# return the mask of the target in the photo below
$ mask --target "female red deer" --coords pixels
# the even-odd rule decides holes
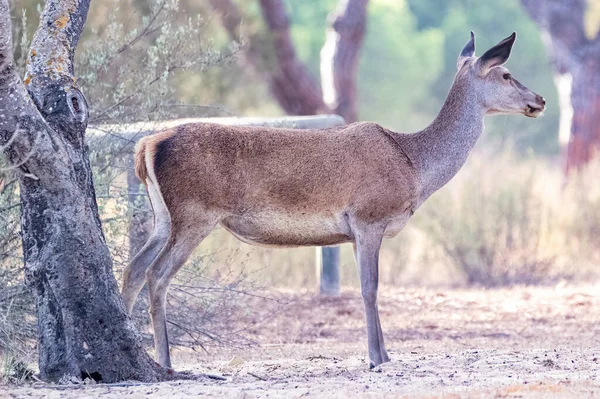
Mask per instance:
[[[323,130],[296,131],[287,129],[225,126],[203,123],[182,125],[142,139],[136,149],[135,166],[137,175],[146,185],[155,216],[153,235],[124,272],[123,300],[129,313],[143,284],[147,280],[150,296],[150,308],[158,362],[164,367],[171,367],[166,325],[165,304],[167,291],[173,277],[199,243],[219,224],[245,243],[275,246],[324,246],[352,242],[358,265],[366,316],[370,367],[389,361],[385,347],[377,308],[378,256],[382,238],[396,235],[423,202],[458,172],[483,130],[484,115],[503,113],[537,117],[545,108],[545,100],[519,83],[503,65],[508,59],[516,36],[515,32],[479,58],[475,57],[474,34],[458,57],[455,79],[438,117],[425,130],[412,134],[395,133],[374,123],[359,123]]]

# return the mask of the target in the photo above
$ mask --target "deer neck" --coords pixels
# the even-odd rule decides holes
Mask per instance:
[[[471,150],[482,133],[484,126],[485,109],[477,99],[476,91],[471,88],[468,81],[455,81],[439,114],[436,118],[428,127],[421,131],[409,136],[409,155],[416,168],[421,185],[420,204],[432,194],[451,180],[465,163]]]

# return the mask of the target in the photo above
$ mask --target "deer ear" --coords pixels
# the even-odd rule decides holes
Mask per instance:
[[[516,39],[516,32],[513,32],[510,36],[498,43],[498,44],[487,51],[478,59],[477,63],[481,73],[484,77],[492,68],[505,64],[509,57],[514,43]]]
[[[457,69],[460,69],[468,58],[473,57],[475,53],[475,36],[473,31],[471,31],[470,34],[470,38],[468,42],[466,43],[457,60]]]

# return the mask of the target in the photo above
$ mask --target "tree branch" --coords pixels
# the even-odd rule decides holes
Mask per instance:
[[[341,0],[335,14],[330,15],[331,25],[328,31],[326,41],[321,51],[321,80],[324,102],[337,114],[343,116],[347,122],[353,122],[357,120],[356,101],[356,84],[355,84],[359,53],[363,40],[366,28],[366,7],[369,0]]]
[[[289,19],[286,13],[285,6],[282,0],[260,0],[263,17],[271,33],[279,71],[274,76],[274,87],[276,97],[289,114],[306,115],[324,112],[327,108],[323,101],[320,88],[306,66],[298,59],[290,36],[289,25]]]
[[[81,139],[87,125],[88,109],[85,98],[76,85],[73,68],[74,53],[86,20],[89,7],[90,0],[47,0],[42,14],[40,18],[40,23],[34,35],[28,57],[26,76],[24,82],[37,107],[51,127],[58,131],[63,131],[67,129],[80,132],[80,137],[67,137],[72,144],[78,147],[84,145]]]
[[[28,56],[27,75],[31,79],[35,80],[39,77],[50,78],[57,81],[67,75],[72,80],[73,74],[73,64],[74,52],[76,48],[87,17],[90,0],[47,0],[40,19],[40,23],[34,35],[30,51]],[[34,85],[35,81],[30,83]]]
[[[33,146],[39,131],[44,131],[47,126],[35,108],[31,103],[28,95],[15,69],[12,51],[12,30],[8,0],[0,0],[0,150],[5,153],[11,164],[10,168],[16,168],[27,175],[30,171],[23,165],[34,156]],[[25,162],[23,162],[23,154],[28,154]]]

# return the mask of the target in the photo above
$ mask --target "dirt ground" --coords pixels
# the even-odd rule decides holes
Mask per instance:
[[[279,292],[273,294],[282,302],[264,307],[255,320],[267,319],[254,326],[249,332],[261,346],[244,349],[222,349],[210,354],[175,349],[173,361],[176,369],[225,376],[225,382],[208,379],[151,384],[98,385],[55,387],[40,383],[16,387],[0,387],[0,397],[94,398],[199,397],[257,398],[304,397],[344,398],[349,397],[466,398],[543,398],[554,397],[591,398],[600,397],[600,286],[558,286],[552,287],[519,288],[488,290],[381,289],[380,313],[391,362],[369,371],[366,362],[366,340],[361,296],[357,291],[347,291],[339,298],[329,299]]]

